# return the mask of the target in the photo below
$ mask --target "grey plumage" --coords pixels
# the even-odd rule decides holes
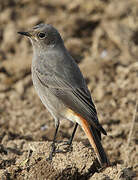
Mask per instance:
[[[55,120],[56,125],[58,124],[60,119],[65,118],[65,113],[66,109],[70,109],[77,114],[79,114],[82,118],[86,119],[90,126],[95,129],[94,134],[97,132],[100,140],[101,137],[100,132],[106,135],[106,131],[103,129],[98,120],[97,113],[90,94],[85,81],[81,72],[78,66],[68,52],[65,47],[62,39],[60,35],[56,29],[50,25],[45,24],[41,24],[34,27],[29,31],[25,33],[31,40],[33,46],[33,50],[34,54],[33,53],[32,70],[32,75],[33,83],[40,98],[43,103],[48,109],[51,113]],[[108,161],[107,160],[104,154],[104,161]],[[76,122],[81,125],[80,121]]]

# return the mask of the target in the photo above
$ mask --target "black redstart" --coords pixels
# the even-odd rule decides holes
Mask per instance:
[[[78,66],[65,47],[62,39],[59,33],[53,26],[46,24],[40,24],[33,27],[30,31],[26,32],[17,32],[26,36],[31,40],[33,47],[32,73],[32,78],[34,86],[42,102],[49,111],[53,117],[55,121],[56,130],[54,136],[50,158],[52,158],[53,153],[55,150],[55,141],[59,125],[60,120],[64,118],[71,121],[76,123],[74,130],[68,144],[71,145],[72,141],[78,125],[79,124],[82,128],[86,134],[91,144],[98,156],[99,161],[103,166],[108,166],[109,162],[101,143],[101,132],[106,136],[106,132],[100,124],[98,120],[97,113],[90,94],[85,81],[81,72]]]

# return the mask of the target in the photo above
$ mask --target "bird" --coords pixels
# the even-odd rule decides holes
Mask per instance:
[[[72,135],[69,140],[67,144],[70,146],[72,143],[75,133],[79,124],[83,129],[91,145],[96,153],[99,162],[101,166],[109,166],[109,161],[105,151],[101,143],[101,133],[107,136],[107,133],[99,122],[97,112],[90,93],[87,86],[86,82],[77,64],[66,48],[63,40],[60,34],[56,28],[49,24],[42,23],[37,25],[36,25],[27,31],[17,32],[20,34],[28,37],[32,43],[33,49],[33,54],[31,70],[32,74],[32,78],[33,84],[39,97],[44,105],[48,110],[52,116],[55,121],[55,131],[53,140],[52,147],[49,159],[52,159],[54,153],[56,148],[55,144],[60,122],[63,118],[64,119],[72,121],[75,125]]]

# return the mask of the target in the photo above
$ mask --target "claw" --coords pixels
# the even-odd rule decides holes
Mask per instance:
[[[53,156],[56,151],[55,152],[56,148],[54,141],[51,145],[51,151],[48,158],[46,158],[46,160],[51,161],[52,161]]]
[[[62,144],[64,145],[68,145],[70,148],[71,144],[70,140],[68,141],[66,141]]]

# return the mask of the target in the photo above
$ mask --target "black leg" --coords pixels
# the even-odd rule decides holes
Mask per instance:
[[[78,126],[78,123],[76,123],[72,134],[71,137],[67,143],[69,146],[71,145],[76,131]]]
[[[52,148],[49,156],[48,160],[52,160],[53,154],[55,151],[55,147],[56,149],[55,144],[56,138],[59,126],[59,122],[56,126],[56,129],[54,135],[53,141],[51,145]]]

